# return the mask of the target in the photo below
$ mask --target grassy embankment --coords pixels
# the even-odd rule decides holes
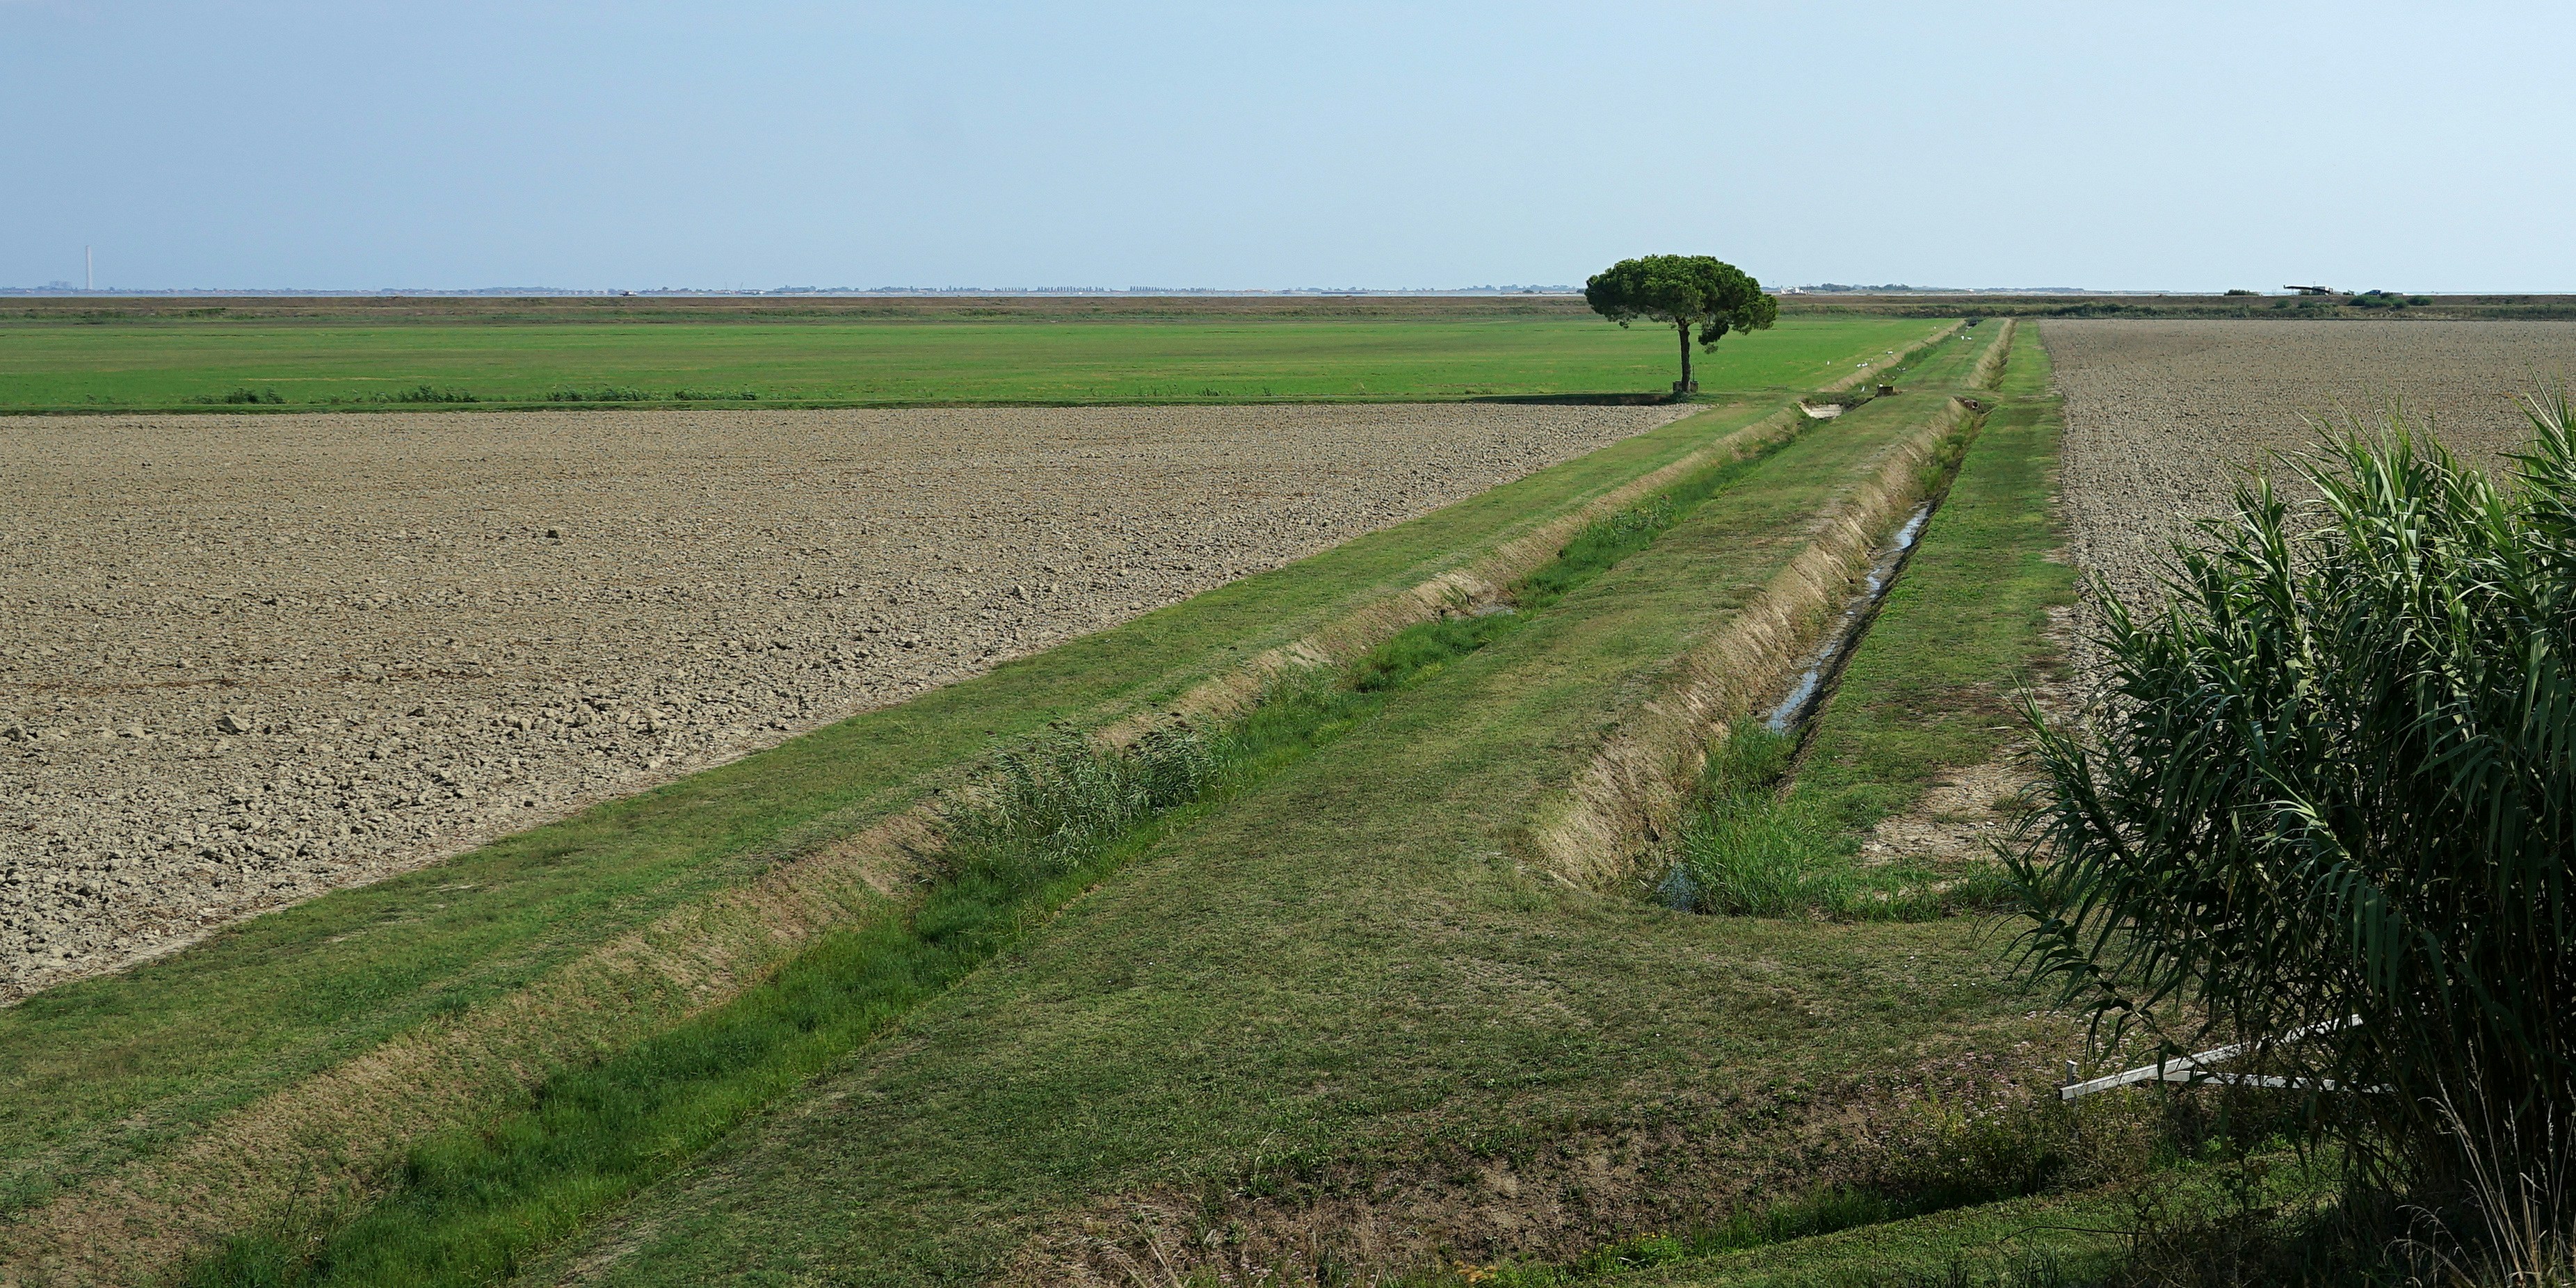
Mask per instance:
[[[2043,346],[2025,326],[1990,412],[1912,560],[1808,733],[1807,754],[1784,793],[1760,771],[1785,768],[1784,744],[1756,739],[1748,753],[1718,764],[1743,776],[1742,791],[1717,790],[1692,839],[1736,863],[1767,870],[1771,912],[1856,922],[1936,914],[1959,901],[1922,895],[1961,876],[1959,855],[1943,866],[1865,865],[1860,843],[1879,820],[1914,809],[1945,772],[1991,763],[2015,742],[2009,693],[2058,664],[2046,636],[2049,607],[2070,601],[2074,571],[2050,558],[2059,541],[2050,505],[2061,423]],[[2156,1246],[2155,1229],[2194,1230],[2200,1216],[2310,1201],[2329,1185],[2325,1163],[2305,1163],[2260,1143],[2250,1165],[2178,1163],[2145,1092],[2115,1093],[2073,1115],[2054,1113],[2044,1094],[2036,1108],[1998,1108],[1962,1138],[1965,1153],[2073,1154],[2082,1117],[2127,1117],[2129,1132],[2099,1189],[2057,1190],[2064,1173],[2035,1176],[2045,1193],[1953,1207],[1816,1234],[1795,1205],[1765,1220],[1714,1225],[1676,1237],[1619,1241],[1554,1266],[1529,1266],[1499,1281],[1508,1285],[1583,1283],[1624,1288],[1926,1288],[1983,1285],[2084,1285],[2115,1282],[2139,1254],[2187,1261],[2210,1250]],[[2023,1059],[2019,1073],[2044,1074],[2037,1059]]]
[[[36,1222],[48,1197],[98,1182],[136,1183],[133,1164],[236,1144],[253,1157],[293,1129],[337,1129],[338,1122],[262,1121],[260,1112],[331,1072],[441,1033],[538,1026],[572,1043],[562,1051],[539,1041],[487,1066],[379,1069],[399,1079],[472,1083],[448,1099],[510,1095],[535,1062],[590,1057],[638,1039],[709,999],[674,973],[629,975],[617,997],[574,999],[579,1016],[511,1009],[575,962],[696,906],[757,887],[761,874],[901,808],[992,745],[1065,721],[1084,728],[1157,703],[1362,603],[1417,582],[1683,456],[1771,408],[1757,401],[1668,426],[1414,522],[885,711],[867,714],[738,764],[508,840],[429,870],[255,920],[177,956],[124,975],[57,989],[0,1014],[8,1096],[0,1127],[9,1208]],[[52,1231],[96,1240],[186,1238],[188,1230],[88,1228]],[[854,879],[835,918],[862,918],[885,904]],[[688,923],[683,931],[743,931],[734,949],[783,950],[758,929]],[[643,949],[702,956],[708,948],[683,933]],[[22,1226],[0,1233],[19,1253],[50,1235]],[[755,976],[767,959],[755,952],[721,964]]]
[[[1813,720],[1794,782],[1779,790],[1794,744],[1758,733],[1735,740],[1714,761],[1707,804],[1686,828],[1684,847],[1706,910],[1774,915],[1923,916],[1977,895],[1979,868],[1954,862],[1933,866],[1863,854],[1861,839],[1879,821],[1909,809],[1946,771],[1992,762],[2014,736],[2011,696],[2055,663],[2043,640],[2050,608],[2072,603],[2074,571],[2052,557],[2061,539],[2050,506],[2061,424],[2049,388],[2049,362],[2034,328],[2024,324],[1985,425],[1832,697]],[[2000,822],[1986,801],[1974,803],[1975,821]]]
[[[869,1282],[947,1281],[1086,1256],[1075,1236],[1096,1232],[1138,1250],[1158,1236],[1172,1256],[1296,1257],[1307,1238],[1359,1257],[1372,1237],[1391,1264],[1424,1251],[1396,1231],[1423,1224],[1457,1246],[1514,1238],[1542,1250],[1650,1222],[1679,1224],[1742,1202],[1763,1181],[1802,1187],[1832,1173],[1833,1151],[1808,1151],[1888,1071],[2025,1033],[2024,1003],[1995,979],[1988,946],[1962,925],[1815,925],[1670,913],[1629,892],[1573,891],[1518,862],[1522,827],[1566,789],[1607,728],[1812,539],[1816,513],[1869,479],[1939,400],[1909,396],[1866,406],[1782,449],[1559,604],[1407,683],[1368,718],[1204,811],[1159,827],[1117,871],[780,1113],[763,1118],[560,1255],[608,1282],[673,1283],[806,1275]],[[1960,379],[1975,338],[1927,360],[1914,389]]]
[[[2096,1288],[2177,1280],[2154,1277],[2158,1271],[2211,1263],[2233,1252],[2196,1221],[2211,1213],[2239,1213],[2310,1202],[2330,1190],[2331,1165],[2274,1148],[2242,1167],[2230,1162],[2178,1161],[2128,1180],[2073,1192],[2048,1192],[1777,1241],[1754,1236],[1736,1247],[1654,1264],[1648,1247],[1626,1250],[1639,1269],[1570,1276],[1555,1282],[1592,1288]],[[1496,1288],[1538,1288],[1538,1283],[1499,1283]]]
[[[1448,400],[1483,397],[1649,395],[1668,390],[1676,364],[1669,335],[1650,327],[1623,330],[1592,316],[1412,313],[1388,317],[1221,315],[1202,320],[1153,317],[673,322],[404,322],[256,318],[135,321],[0,320],[0,410],[261,410],[623,405],[683,402],[713,406]],[[1788,319],[1771,332],[1732,337],[1698,364],[1706,399],[1721,401],[1749,390],[1808,391],[1921,333],[1923,322],[1881,318]]]
[[[2034,326],[2021,327],[1991,411],[1909,563],[1817,722],[1796,790],[1826,803],[1828,820],[1848,833],[1905,808],[1945,769],[1988,762],[2011,737],[2010,695],[2056,664],[2045,638],[2049,609],[2073,603],[2075,571],[2056,557],[2062,538],[2053,507],[2061,423],[2050,389],[2049,361]]]

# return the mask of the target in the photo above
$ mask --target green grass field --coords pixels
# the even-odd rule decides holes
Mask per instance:
[[[1679,361],[1669,331],[1563,318],[1391,319],[1219,317],[1204,321],[1128,321],[410,324],[210,320],[109,325],[24,321],[0,323],[0,410],[411,407],[549,404],[550,395],[670,402],[685,394],[710,405],[814,404],[1232,402],[1657,394],[1669,388]],[[1731,337],[1694,363],[1706,395],[1812,389],[1928,329],[1920,319],[1787,319],[1770,332]],[[476,403],[402,401],[422,397],[472,397]]]

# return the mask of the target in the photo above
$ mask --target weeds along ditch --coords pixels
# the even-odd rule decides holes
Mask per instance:
[[[2297,1270],[2351,1268],[2336,1249],[2280,1237],[2284,1224],[2314,1217],[2331,1194],[2336,1158],[2291,1144],[2299,1098],[2263,1087],[2204,1085],[2068,1103],[2046,1094],[2018,1098],[1990,1085],[1929,1092],[1898,1105],[1874,1136],[1870,1158],[1851,1179],[1759,1202],[1681,1226],[1623,1235],[1571,1254],[1477,1264],[1441,1258],[1386,1274],[1325,1262],[1311,1275],[1314,1283],[1387,1288],[1575,1288],[1588,1283],[1725,1286],[1833,1285],[1837,1288],[2136,1288],[2147,1283],[2219,1288],[2266,1282],[2346,1282]],[[1157,1284],[1304,1282],[1297,1266],[1236,1263],[1234,1277],[1138,1279]],[[2227,1278],[2222,1266],[2284,1271]]]
[[[1655,895],[1669,907],[1708,914],[1771,917],[1820,915],[1837,920],[1930,921],[1962,911],[2005,907],[2011,893],[2001,869],[1989,864],[1952,877],[1902,866],[1873,872],[1853,863],[1848,828],[1829,808],[1792,790],[1796,736],[1749,724],[1711,755],[1695,808],[1688,814]]]
[[[1999,906],[2005,894],[1999,868],[1949,879],[1904,867],[1869,873],[1851,863],[1847,819],[1792,790],[1801,758],[1850,661],[1858,653],[1986,422],[1980,412],[1942,440],[1917,476],[1918,503],[1874,555],[1858,590],[1795,671],[1796,679],[1761,718],[1740,719],[1711,754],[1654,893],[1668,908],[1714,914],[1780,917],[1816,913],[1842,920],[1928,920],[1966,908]]]
[[[373,1201],[351,1209],[290,1214],[266,1229],[242,1232],[181,1277],[191,1285],[478,1284],[515,1273],[528,1259],[692,1157],[948,988],[1165,836],[1370,718],[1394,696],[1507,633],[1638,551],[1788,442],[1789,434],[1740,458],[1699,471],[1653,499],[1580,528],[1554,559],[1509,586],[1503,603],[1455,610],[1405,629],[1349,665],[1288,673],[1233,721],[1171,722],[1113,750],[1072,729],[1004,749],[944,816],[944,844],[922,874],[923,892],[908,916],[829,932],[762,983],[672,1029],[553,1076],[477,1130],[454,1129],[419,1142]]]

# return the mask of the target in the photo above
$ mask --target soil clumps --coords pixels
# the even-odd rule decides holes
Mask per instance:
[[[1672,419],[1688,408],[1488,405],[521,413],[25,419],[0,422],[0,476],[12,480],[0,538],[0,792],[14,807],[0,827],[0,1001],[174,947],[246,914],[392,873],[935,686],[1426,512]]]
[[[2275,452],[2296,453],[2318,442],[2308,418],[2371,420],[2393,398],[2470,463],[2493,467],[2528,438],[2528,424],[2514,400],[2576,370],[2576,324],[2547,322],[2335,321],[2329,322],[2054,320],[2039,323],[2065,403],[2063,492],[2071,555],[2085,572],[2102,574],[2122,597],[2135,604],[2152,591],[2172,541],[2192,536],[2192,521],[2221,513],[2235,484]],[[2099,669],[2090,649],[2078,645],[2078,667],[2089,676]],[[2093,633],[2089,612],[2077,627],[2079,636]],[[2292,495],[2283,470],[2271,474]]]

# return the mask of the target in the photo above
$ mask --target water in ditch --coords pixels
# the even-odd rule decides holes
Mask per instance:
[[[1917,543],[1935,503],[1927,500],[1916,508],[1875,555],[1858,591],[1847,602],[1840,618],[1803,660],[1797,681],[1765,716],[1765,725],[1773,732],[1797,737],[1837,678],[1840,667],[1859,641]],[[1701,891],[1699,880],[1687,862],[1675,861],[1655,888],[1656,899],[1675,911],[1696,910]]]
[[[1859,592],[1848,602],[1839,621],[1806,658],[1798,680],[1765,718],[1765,725],[1775,733],[1787,733],[1800,727],[1810,716],[1840,666],[1865,629],[1917,542],[1934,505],[1927,500],[1916,508],[1874,559]]]

